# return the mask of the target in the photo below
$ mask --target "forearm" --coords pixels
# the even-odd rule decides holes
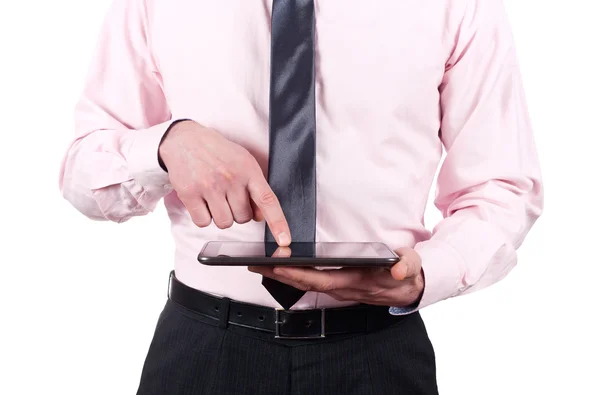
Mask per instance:
[[[421,256],[426,287],[419,308],[492,285],[507,275],[517,262],[517,250],[543,210],[543,191],[540,167],[511,32],[501,0],[473,0],[468,5],[460,22],[455,47],[446,66],[446,72],[440,87],[441,119],[440,136],[447,153],[439,174],[435,203],[445,217],[435,228],[431,238],[416,244],[415,249]]]
[[[122,222],[136,216],[145,215],[154,209],[158,201],[170,191],[168,175],[159,165],[158,150],[162,138],[171,123],[171,114],[160,81],[160,76],[148,44],[149,36],[146,2],[115,1],[110,8],[102,28],[82,95],[75,109],[75,136],[63,159],[59,183],[62,194],[79,211],[92,219]]]
[[[421,302],[422,307],[450,297],[454,297],[485,288],[499,281],[506,276],[517,263],[516,251],[541,213],[542,207],[538,181],[535,181],[530,192],[515,194],[513,199],[507,198],[502,202],[492,202],[494,196],[502,196],[501,187],[483,186],[476,192],[465,194],[465,199],[471,206],[460,209],[439,223],[431,239],[417,244],[414,249],[422,256],[425,277],[427,286]]]

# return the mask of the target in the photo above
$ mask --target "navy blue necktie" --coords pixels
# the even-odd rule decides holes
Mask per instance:
[[[279,200],[289,225],[293,242],[291,248],[294,256],[294,243],[304,243],[302,250],[305,255],[307,246],[314,249],[316,213],[315,118],[314,42],[314,0],[273,0],[271,43],[270,118],[270,140],[268,178],[269,184]],[[302,297],[305,292],[263,276],[263,285],[284,308],[288,309]],[[274,237],[267,227],[265,238],[268,254],[272,253],[276,246]]]

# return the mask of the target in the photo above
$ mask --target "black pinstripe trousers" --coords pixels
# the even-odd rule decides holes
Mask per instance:
[[[286,340],[274,339],[273,335],[235,326],[219,327],[218,322],[200,315],[169,300],[159,319],[142,372],[138,395],[187,395],[210,394],[214,395],[241,394],[347,395],[356,394],[437,395],[436,373],[434,352],[421,317],[416,313],[386,329],[364,334],[339,335],[317,340]]]

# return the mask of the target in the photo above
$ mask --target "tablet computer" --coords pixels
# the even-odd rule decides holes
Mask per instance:
[[[293,243],[288,247],[280,247],[275,243],[224,241],[210,241],[205,244],[198,256],[198,260],[203,264],[217,266],[300,266],[323,267],[392,267],[400,258],[384,243],[376,242],[328,242],[306,243]]]

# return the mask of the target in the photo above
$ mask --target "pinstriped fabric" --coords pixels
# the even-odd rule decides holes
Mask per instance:
[[[219,360],[224,333],[216,327],[208,326],[202,323],[191,320],[185,315],[172,308],[170,301],[161,315],[144,366],[140,386],[137,393],[141,395],[175,394],[210,394],[210,388],[214,385],[216,368],[214,361]]]
[[[419,314],[414,314],[394,325],[381,331],[364,334],[335,336],[321,340],[276,340],[271,334],[238,327],[219,328],[217,321],[201,316],[169,301],[161,316],[142,373],[138,395],[199,395],[204,394],[225,395],[229,394],[264,395],[377,395],[382,394],[437,395],[435,356],[424,325]]]
[[[375,394],[368,362],[365,357],[364,336],[357,336],[339,342],[325,343],[300,347],[293,350],[292,365],[292,389],[291,394],[326,394],[335,395],[342,394],[347,395],[360,394],[368,395]]]
[[[405,394],[410,395],[438,395],[436,379],[435,356],[423,323],[417,314],[412,319],[404,321],[384,330],[364,335],[354,336],[341,341],[304,346],[293,350],[292,359],[292,394],[353,395]]]
[[[229,331],[219,328],[217,322],[185,309],[169,301],[161,316],[144,365],[137,395],[187,395],[266,394],[288,394],[288,372],[286,368],[289,358],[287,347],[280,345],[274,346],[261,339],[240,336]]]
[[[364,339],[365,358],[368,360],[371,373],[374,394],[388,394],[419,395],[424,394],[431,395],[438,394],[436,378],[435,355],[423,322],[419,317],[397,325],[389,330],[367,336]]]
[[[220,361],[214,361],[218,364],[217,375],[218,379],[211,394],[289,394],[289,388],[289,350],[286,346],[251,337],[243,336],[227,331]]]

